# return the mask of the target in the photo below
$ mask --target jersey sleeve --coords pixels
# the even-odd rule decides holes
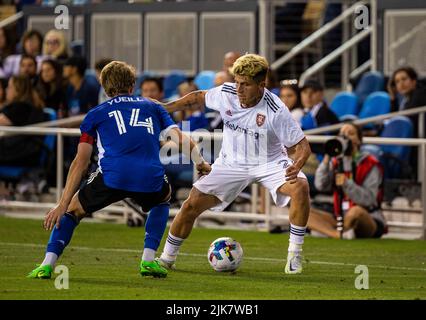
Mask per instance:
[[[164,140],[167,135],[168,131],[173,128],[178,127],[172,119],[167,111],[161,105],[157,105],[158,107],[159,114],[160,118],[161,129],[160,138],[159,136],[160,141]]]
[[[88,135],[94,138],[96,138],[96,125],[94,120],[93,113],[89,112],[85,117],[83,120],[83,121],[80,126],[80,130],[82,135],[86,136]]]
[[[301,128],[297,122],[292,116],[287,108],[280,108],[279,113],[274,117],[273,126],[275,133],[283,145],[288,148],[292,147],[301,141],[305,136]]]
[[[205,103],[208,108],[218,111],[220,111],[222,103],[223,93],[222,91],[223,85],[208,90],[205,96]]]

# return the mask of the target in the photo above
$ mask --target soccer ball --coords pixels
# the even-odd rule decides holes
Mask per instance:
[[[207,257],[210,264],[214,270],[220,272],[231,271],[235,271],[240,265],[242,261],[243,253],[242,247],[238,242],[231,238],[227,237],[219,238],[212,242],[208,250]]]

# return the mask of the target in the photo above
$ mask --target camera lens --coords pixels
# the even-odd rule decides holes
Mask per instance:
[[[343,146],[340,140],[335,138],[336,139],[331,139],[326,142],[324,147],[325,149],[325,153],[332,157],[335,157],[339,155],[343,152]]]

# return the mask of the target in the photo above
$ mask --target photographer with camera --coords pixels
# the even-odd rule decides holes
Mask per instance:
[[[387,231],[386,222],[380,208],[383,195],[383,170],[381,164],[373,155],[360,151],[362,140],[362,130],[352,123],[347,123],[341,128],[339,136],[326,142],[325,147],[325,155],[315,174],[315,186],[318,190],[333,191],[333,209],[333,213],[318,209],[313,205],[311,209],[308,224],[308,228],[333,238],[379,238]]]

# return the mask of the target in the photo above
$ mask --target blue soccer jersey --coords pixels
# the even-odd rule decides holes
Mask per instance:
[[[87,134],[96,140],[99,153],[99,167],[103,175],[104,182],[108,187],[123,190],[137,192],[155,192],[161,190],[164,177],[164,168],[159,158],[160,144],[159,139],[162,132],[166,132],[173,127],[177,127],[167,112],[162,106],[142,97],[120,95],[101,104],[87,114],[80,127],[82,135]]]

